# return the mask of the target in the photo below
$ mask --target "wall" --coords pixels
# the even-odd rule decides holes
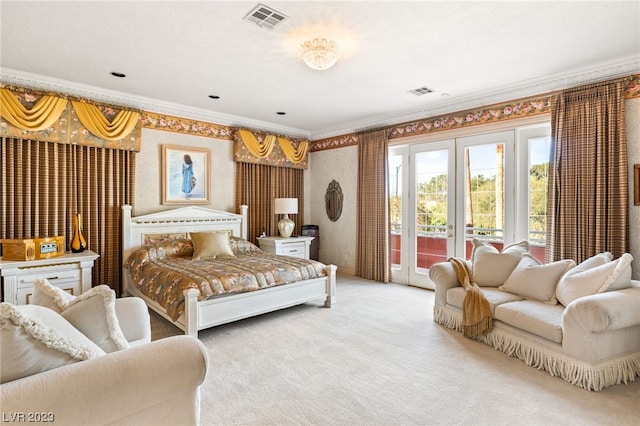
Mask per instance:
[[[640,281],[640,206],[634,206],[633,193],[634,186],[633,167],[634,164],[640,164],[640,97],[635,99],[627,100],[625,105],[626,111],[625,117],[626,125],[628,154],[630,191],[629,210],[630,208],[629,220],[630,252],[634,258],[632,265],[632,278]]]
[[[150,129],[144,128],[142,132],[142,141],[141,150],[136,157],[136,176],[135,215],[142,215],[158,211],[172,209],[181,206],[177,205],[162,205],[161,171],[162,157],[162,145],[177,145],[185,147],[209,148],[211,152],[210,192],[209,197],[210,203],[202,207],[225,211],[235,211],[235,163],[233,159],[233,142],[229,141]]]
[[[356,262],[356,223],[358,156],[357,145],[343,148],[314,152],[310,154],[310,187],[308,193],[310,217],[310,223],[319,225],[320,237],[320,249],[319,256],[321,262],[337,265],[341,272],[354,274]],[[340,185],[344,196],[342,213],[339,219],[334,222],[330,221],[326,213],[324,196],[331,180],[336,180]]]

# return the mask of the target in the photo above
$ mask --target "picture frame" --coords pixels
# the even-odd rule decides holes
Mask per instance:
[[[638,206],[639,204],[640,206],[640,164],[635,164],[634,167],[634,205]]]
[[[210,149],[170,145],[162,145],[162,204],[168,205],[185,204],[191,205],[196,204],[209,204],[210,184]]]

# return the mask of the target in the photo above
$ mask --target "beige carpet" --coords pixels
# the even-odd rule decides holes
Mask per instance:
[[[640,378],[631,384],[614,386],[597,393],[585,391],[495,350],[435,324],[432,319],[433,295],[432,291],[392,284],[384,285],[348,276],[338,276],[338,304],[332,309],[323,308],[320,303],[300,306],[200,332],[200,340],[209,348],[210,370],[202,388],[201,423],[207,425],[523,425],[640,425]],[[179,334],[179,330],[155,315],[152,320],[153,339]]]

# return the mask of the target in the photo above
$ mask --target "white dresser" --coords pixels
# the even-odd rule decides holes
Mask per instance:
[[[100,256],[88,249],[80,253],[67,253],[61,256],[45,259],[29,261],[0,260],[0,272],[3,284],[3,301],[14,304],[27,304],[34,288],[33,282],[39,278],[46,278],[54,285],[76,296],[92,288],[92,268],[95,260]]]
[[[270,253],[278,255],[284,255],[308,259],[310,258],[310,245],[314,237],[304,236],[286,238],[280,237],[258,237],[257,239],[261,249]]]

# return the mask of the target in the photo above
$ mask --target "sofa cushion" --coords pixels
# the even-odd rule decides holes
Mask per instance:
[[[523,254],[529,252],[529,243],[525,241],[509,245],[503,248],[501,253],[492,245],[488,243],[473,239],[472,264],[472,280],[477,283],[479,287],[497,287],[503,284],[518,264]]]
[[[73,296],[54,286],[47,279],[39,279],[34,282],[35,287],[34,294],[38,296],[31,301],[35,303],[36,301],[43,306],[57,305],[62,316],[87,337],[95,343],[103,350],[108,353],[130,347],[121,330],[115,310],[115,293],[112,289],[105,285],[96,286],[77,297]]]
[[[496,306],[505,303],[522,300],[522,298],[514,294],[501,291],[493,287],[481,287],[481,291],[489,303],[492,315],[495,317],[494,312]],[[446,303],[453,306],[462,309],[464,299],[467,291],[462,287],[453,287],[446,291]]]
[[[565,308],[559,304],[551,305],[537,301],[529,300],[523,300],[502,304],[496,307],[495,312],[495,319],[515,327],[552,341],[558,343],[562,343],[562,315]]]
[[[72,363],[101,356],[106,353],[102,350],[55,311],[45,307],[36,305],[14,305],[7,303],[0,303],[0,342],[0,384]]]
[[[561,260],[547,264],[543,264],[530,254],[525,252],[518,264],[504,284],[499,287],[499,289],[522,297],[528,299],[538,300],[546,303],[553,304],[557,304],[556,293],[556,287],[560,279],[567,271],[575,266],[574,260]]]
[[[631,286],[631,264],[633,257],[627,252],[613,262],[611,253],[601,253],[584,261],[564,275],[558,284],[556,291],[556,297],[560,303],[566,306],[578,298],[606,291],[611,291],[626,288]]]
[[[208,232],[204,232],[190,233],[190,237],[193,242],[194,250],[193,259],[225,257],[231,257],[235,256],[230,244],[231,231],[212,231]]]

